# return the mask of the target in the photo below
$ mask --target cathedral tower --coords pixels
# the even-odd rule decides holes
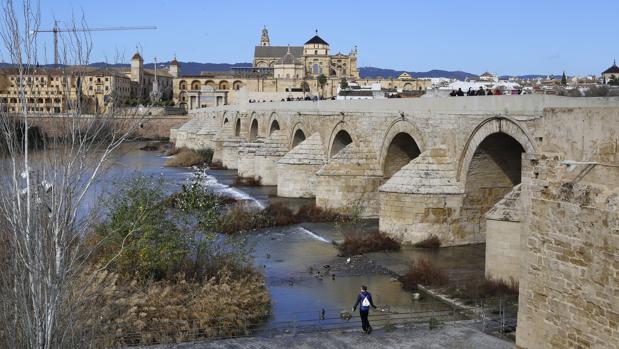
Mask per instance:
[[[261,41],[260,46],[270,46],[270,42],[267,28],[264,25],[264,27],[262,30]]]

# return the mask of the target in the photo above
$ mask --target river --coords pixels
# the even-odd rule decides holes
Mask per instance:
[[[343,238],[335,224],[327,223],[307,223],[298,225],[265,229],[248,233],[248,239],[252,247],[254,264],[264,275],[273,304],[271,322],[317,319],[324,308],[326,317],[337,317],[340,311],[350,310],[362,285],[367,285],[374,298],[375,304],[405,311],[427,307],[437,307],[435,301],[429,298],[413,299],[412,294],[401,289],[400,284],[388,272],[382,272],[379,266],[365,272],[348,273],[345,259],[337,256],[337,251],[332,242]],[[166,158],[163,154],[155,151],[139,151],[140,143],[127,143],[122,146],[111,161],[108,170],[97,183],[88,200],[88,208],[94,208],[100,201],[101,195],[113,188],[113,184],[136,175],[151,176],[155,179],[162,177],[169,191],[175,191],[193,175],[191,169],[168,168],[163,166]],[[464,247],[427,250],[406,248],[396,253],[376,253],[368,254],[371,260],[395,273],[403,273],[410,261],[425,258],[449,270],[452,275],[460,275],[464,278],[471,274],[483,273],[484,259],[483,246],[466,246]],[[313,200],[281,198],[276,197],[276,187],[229,187],[237,172],[232,170],[208,171],[205,181],[215,192],[242,200],[262,208],[273,202],[280,202],[294,209]],[[376,222],[369,221],[364,225],[369,229],[376,228]]]

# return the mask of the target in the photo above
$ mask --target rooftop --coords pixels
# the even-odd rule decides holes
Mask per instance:
[[[614,61],[612,66],[603,72],[602,74],[619,74],[619,68],[616,64],[616,61]]]
[[[305,45],[312,44],[317,44],[330,45],[320,37],[317,35],[316,35],[313,37],[305,43]]]

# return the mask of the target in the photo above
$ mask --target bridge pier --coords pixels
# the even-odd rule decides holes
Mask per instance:
[[[520,258],[522,253],[520,243],[522,231],[521,216],[521,185],[519,184],[501,200],[485,215],[486,221],[485,235],[486,239],[486,247],[485,274],[487,278],[502,279],[506,281],[514,280],[517,281],[520,279]]]
[[[447,146],[426,150],[394,174],[385,184],[380,187],[380,213],[379,230],[402,239],[406,243],[417,243],[434,235],[438,237],[444,246],[461,244],[470,242],[469,237],[461,235],[458,227],[460,212],[463,201],[463,190],[456,180],[456,173],[454,164],[448,156]]]
[[[325,165],[327,160],[320,134],[318,132],[313,134],[284,155],[277,163],[277,195],[283,197],[294,197],[311,198],[315,197],[317,177],[316,173]]]
[[[221,145],[216,145],[216,149],[219,148],[221,149],[221,157],[217,157],[217,160],[221,161],[223,166],[229,169],[238,169],[239,148],[243,140],[238,138],[232,138],[225,141],[219,140]]]
[[[238,177],[245,177],[258,178],[256,170],[256,153],[257,149],[262,146],[263,139],[258,139],[252,142],[244,142],[239,144],[238,149],[237,161]]]
[[[278,130],[271,132],[269,137],[265,139],[261,146],[256,149],[255,158],[255,172],[261,179],[263,185],[269,185],[273,186],[278,185],[278,180],[277,163],[288,151],[288,138],[285,133]]]
[[[316,193],[316,203],[319,207],[330,208],[343,211],[351,210],[365,218],[379,218],[379,212],[378,188],[383,183],[383,177],[374,155],[367,146],[350,143],[332,156],[330,160],[317,172]]]

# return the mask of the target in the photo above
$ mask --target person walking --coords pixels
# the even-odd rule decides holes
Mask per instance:
[[[367,290],[367,286],[361,286],[361,291],[358,296],[355,304],[353,307],[353,312],[357,311],[356,310],[357,306],[359,306],[359,313],[361,318],[362,324],[362,328],[365,333],[370,334],[372,330],[371,326],[368,319],[370,306],[375,309],[377,308],[373,303],[372,296]]]

